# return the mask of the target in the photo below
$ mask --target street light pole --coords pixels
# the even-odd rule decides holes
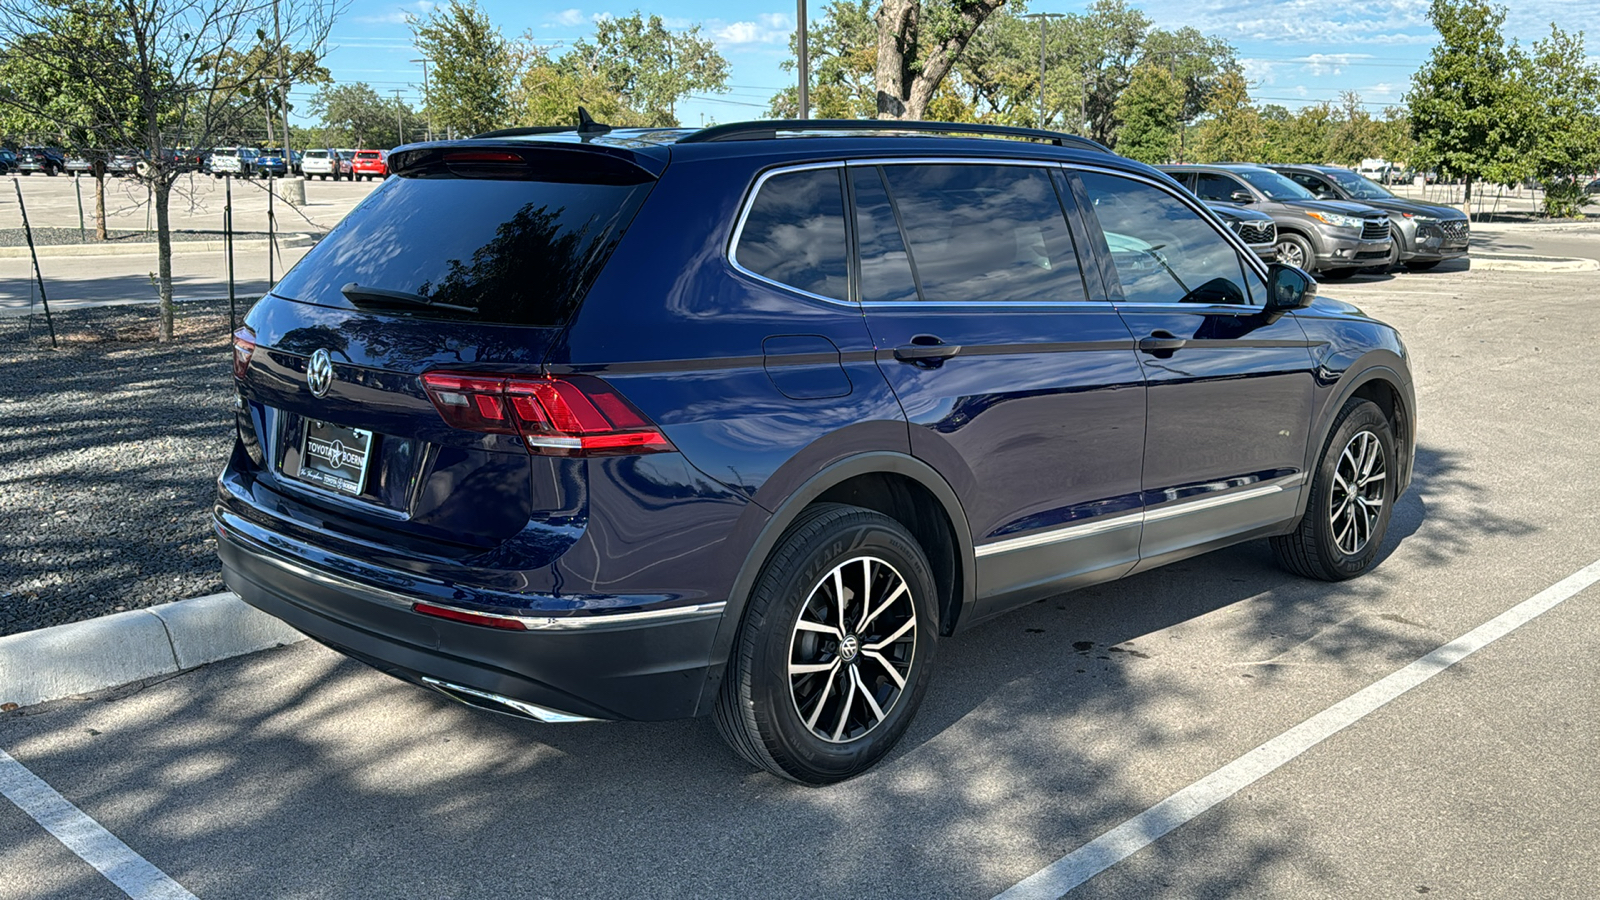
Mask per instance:
[[[432,142],[433,136],[431,121],[431,110],[428,73],[428,58],[409,60],[413,63],[419,63],[423,66],[424,84],[424,101],[426,117],[427,139]]]
[[[1045,80],[1046,58],[1046,23],[1048,19],[1066,17],[1061,13],[1032,13],[1021,16],[1021,18],[1038,19],[1040,27],[1040,59],[1039,82],[1039,117],[1038,126],[1041,130],[1045,128],[1046,112],[1044,84]]]
[[[280,98],[280,109],[282,132],[282,144],[285,166],[285,177],[291,177],[295,174],[293,170],[292,144],[287,115],[288,86],[285,68],[284,50],[282,42],[278,0],[274,0],[273,7],[275,50],[277,56],[279,83],[278,88],[283,92]]]
[[[809,69],[806,0],[797,0],[798,12],[797,16],[798,74],[798,118],[804,120],[809,118]]]

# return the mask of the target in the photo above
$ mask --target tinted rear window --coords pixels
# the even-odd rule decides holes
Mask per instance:
[[[402,177],[385,180],[286,275],[273,292],[281,297],[327,306],[352,307],[340,289],[353,281],[365,287],[420,294],[436,302],[476,309],[476,315],[407,307],[393,308],[394,312],[431,316],[465,316],[478,321],[551,327],[567,321],[649,191],[649,184],[601,184],[443,177]]]

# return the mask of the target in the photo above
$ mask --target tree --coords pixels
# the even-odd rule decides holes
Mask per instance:
[[[109,147],[138,148],[144,159],[139,178],[151,188],[156,224],[161,341],[171,340],[173,329],[170,198],[179,171],[167,152],[181,137],[195,146],[209,146],[225,124],[228,110],[264,81],[279,80],[276,54],[263,55],[257,64],[223,65],[220,60],[247,59],[246,48],[261,41],[273,23],[275,4],[269,0],[0,0],[0,40],[11,55],[54,75],[61,85],[80,85],[94,132]],[[319,0],[283,0],[282,34],[285,46],[298,46],[319,60],[338,7]],[[101,18],[103,28],[85,29],[83,17]],[[59,120],[57,111],[36,108],[34,113]]]
[[[1544,187],[1544,204],[1547,215],[1564,217],[1577,216],[1583,204],[1585,178],[1600,168],[1600,67],[1588,63],[1582,33],[1568,34],[1552,24],[1549,37],[1534,44],[1533,51],[1526,59],[1524,77],[1534,104],[1527,132],[1528,162],[1534,175]]]
[[[923,118],[940,85],[969,41],[988,16],[1001,6],[1004,0],[927,0],[926,10],[923,0],[883,0],[874,18],[877,28],[877,47],[875,73],[877,117],[885,119],[918,120]]]
[[[1209,117],[1199,125],[1195,156],[1202,161],[1234,161],[1259,159],[1265,146],[1264,133],[1259,112],[1251,105],[1247,85],[1241,73],[1235,70],[1227,72],[1220,78],[1207,109]]]
[[[425,19],[408,13],[407,21],[412,30],[416,47],[433,66],[427,101],[428,112],[437,127],[469,135],[504,127],[511,116],[510,90],[514,80],[511,49],[506,39],[475,0],[449,0],[448,4],[435,7]]]
[[[1175,158],[1179,144],[1186,93],[1184,82],[1163,66],[1148,61],[1139,64],[1133,71],[1128,88],[1117,99],[1117,116],[1123,123],[1118,133],[1117,151],[1127,157],[1151,164],[1165,163]]]
[[[1077,28],[1078,54],[1087,77],[1083,105],[1088,137],[1114,148],[1120,122],[1116,113],[1117,99],[1127,87],[1151,22],[1143,13],[1127,6],[1125,0],[1096,0],[1081,17],[1069,16],[1068,20],[1078,19]]]
[[[402,142],[396,128],[397,114],[405,121],[415,120],[413,110],[395,98],[384,98],[364,82],[323,87],[311,99],[311,111],[320,117],[324,131],[319,140],[322,146],[334,147],[343,146],[373,149],[389,149]]]
[[[877,33],[872,10],[872,0],[833,0],[807,24],[811,114],[818,118],[872,118],[877,107],[875,76],[877,48]],[[795,118],[798,114],[798,91],[793,87],[787,87],[771,98],[769,115],[779,118]],[[796,59],[790,58],[779,64],[785,72],[794,72]],[[797,36],[790,36],[790,53],[798,54]]]
[[[1427,61],[1413,77],[1413,89],[1407,94],[1412,128],[1418,146],[1413,163],[1465,179],[1464,201],[1470,201],[1473,182],[1481,179],[1503,184],[1519,182],[1527,168],[1524,155],[1528,109],[1514,45],[1508,48],[1500,31],[1506,15],[1504,7],[1492,6],[1483,0],[1432,0],[1428,16],[1441,37]]]
[[[79,46],[96,46],[99,51],[84,58],[90,64],[110,59],[121,49],[113,27],[114,17],[96,14],[96,7],[87,5],[72,11],[60,21],[66,37],[42,33],[24,35],[12,52],[0,57],[0,130],[33,143],[57,144],[65,151],[89,159],[95,184],[95,240],[106,241],[105,186],[108,140],[102,133],[106,118],[124,123],[121,130],[137,120],[138,110],[131,100],[131,86],[122,82],[127,73],[120,65],[63,83],[56,63]],[[108,86],[112,89],[101,94],[100,89]]]
[[[642,126],[647,124],[642,116],[626,106],[607,82],[597,73],[571,66],[550,58],[547,49],[531,44],[531,36],[525,44],[528,50],[514,99],[518,125],[539,126],[572,125],[577,122],[577,107],[582,106],[598,121],[621,126]]]
[[[580,39],[561,60],[564,67],[580,77],[596,78],[613,92],[622,105],[638,114],[649,126],[677,126],[676,103],[694,92],[725,90],[729,63],[716,50],[714,42],[701,36],[700,24],[681,31],[669,31],[659,15],[644,16],[637,9],[628,16],[605,18],[597,22],[593,40]]]
[[[1379,126],[1364,109],[1358,93],[1351,91],[1341,92],[1339,115],[1328,135],[1326,161],[1354,167],[1366,159],[1380,154]]]

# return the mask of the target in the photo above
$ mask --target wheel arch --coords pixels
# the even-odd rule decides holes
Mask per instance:
[[[802,483],[768,516],[741,564],[731,586],[724,614],[710,653],[706,684],[702,687],[699,712],[708,712],[714,706],[734,641],[743,623],[747,599],[771,554],[790,527],[805,510],[818,503],[837,502],[872,509],[900,522],[919,542],[928,556],[939,590],[940,634],[949,634],[959,619],[971,611],[976,597],[972,535],[963,509],[950,484],[930,465],[902,452],[879,451],[857,454],[828,464]]]
[[[1317,439],[1309,443],[1305,470],[1310,478],[1315,472],[1327,441],[1344,406],[1353,398],[1370,400],[1377,405],[1391,425],[1396,441],[1396,463],[1399,473],[1395,497],[1400,496],[1410,484],[1414,462],[1415,434],[1415,400],[1409,381],[1401,375],[1403,370],[1384,361],[1377,361],[1342,379],[1329,401],[1322,409],[1313,432]],[[1297,516],[1303,515],[1310,496],[1310,491],[1303,491]]]

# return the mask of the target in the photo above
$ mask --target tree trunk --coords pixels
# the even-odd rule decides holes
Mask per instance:
[[[957,0],[954,11],[960,22],[949,35],[919,56],[920,0],[884,0],[875,17],[878,33],[875,79],[877,91],[877,116],[881,119],[921,120],[938,88],[973,35],[989,14],[1001,5],[1005,0]]]
[[[108,240],[106,221],[105,198],[105,166],[104,162],[97,160],[92,164],[92,172],[95,182],[95,240],[104,241]]]
[[[875,72],[877,95],[877,117],[881,119],[912,119],[906,106],[909,93],[909,82],[914,79],[910,69],[916,50],[917,27],[920,9],[918,0],[884,0],[875,17],[878,35],[877,58]]]
[[[1463,179],[1464,190],[1463,192],[1462,211],[1467,216],[1470,222],[1472,216],[1471,209],[1472,187],[1474,185],[1470,176]]]
[[[169,205],[172,183],[165,171],[157,170],[154,179],[154,194],[158,257],[158,282],[160,325],[159,340],[164,343],[173,340],[174,318],[172,280],[172,254],[169,221]]]

